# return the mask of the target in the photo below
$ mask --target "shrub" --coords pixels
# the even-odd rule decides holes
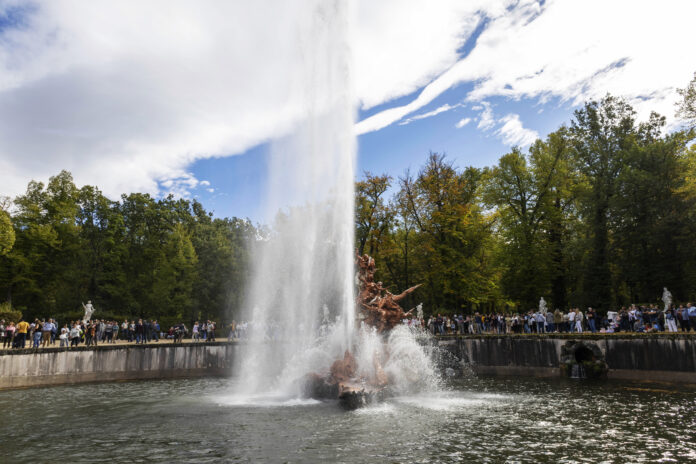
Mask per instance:
[[[22,317],[22,313],[18,310],[12,309],[10,302],[4,302],[0,304],[0,320],[4,320],[8,323],[13,322],[17,323]]]

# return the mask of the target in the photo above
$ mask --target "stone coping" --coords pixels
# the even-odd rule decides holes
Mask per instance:
[[[630,340],[647,339],[651,340],[658,339],[667,339],[665,340],[679,339],[696,340],[696,332],[682,333],[666,333],[662,332],[656,333],[643,333],[622,332],[609,334],[599,333],[553,333],[537,334],[533,333],[511,334],[458,334],[436,335],[435,338],[441,340],[472,339],[501,339],[505,338],[514,339],[568,339],[591,340]]]
[[[179,347],[214,346],[235,345],[240,342],[237,340],[229,341],[223,340],[212,342],[192,342],[190,341],[182,343],[164,342],[152,342],[145,344],[126,343],[110,344],[100,344],[96,346],[89,346],[81,345],[69,348],[63,347],[30,348],[18,349],[0,349],[0,356],[15,355],[23,355],[49,353],[90,351],[102,351],[132,349],[147,349],[167,347]]]

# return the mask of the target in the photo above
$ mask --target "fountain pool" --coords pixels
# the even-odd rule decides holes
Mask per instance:
[[[2,446],[0,457],[3,462],[53,459],[70,462],[187,462],[206,463],[229,462],[420,462],[569,463],[592,462],[687,462],[696,460],[696,390],[683,387],[626,383],[512,378],[471,378],[454,380],[438,393],[395,396],[375,405],[348,412],[342,411],[333,401],[257,399],[236,397],[229,379],[206,379],[98,384],[0,392]]]

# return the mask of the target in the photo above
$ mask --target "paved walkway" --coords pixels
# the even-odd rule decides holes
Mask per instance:
[[[112,343],[100,342],[96,346],[125,346],[136,345],[136,343],[123,340],[116,340]],[[159,343],[174,343],[173,339],[162,338],[158,341],[151,341],[144,344],[149,345],[156,345]],[[181,342],[185,344],[198,343],[205,344],[206,340],[199,340],[195,341],[190,338],[184,338]],[[45,347],[39,346],[39,349],[44,348],[60,348],[60,341],[56,339],[56,342]],[[227,337],[217,337],[214,341],[221,342],[229,341]],[[28,339],[27,341],[24,350],[34,349]],[[85,343],[81,342],[77,347],[86,347]],[[0,350],[7,349],[11,349],[8,347],[3,348],[0,344]],[[12,349],[15,351],[20,351],[23,349]],[[231,340],[239,341],[239,339],[233,339]]]

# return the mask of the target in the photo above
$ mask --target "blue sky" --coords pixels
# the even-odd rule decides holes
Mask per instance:
[[[398,177],[408,168],[417,171],[430,151],[446,153],[459,167],[492,165],[514,145],[525,146],[570,121],[574,108],[610,93],[627,98],[643,120],[654,110],[668,117],[669,130],[680,125],[673,117],[678,88],[686,87],[696,69],[692,45],[696,40],[696,2],[669,0],[657,2],[626,0],[573,2],[565,0],[357,0],[342,2],[336,11],[324,0],[199,1],[173,0],[136,1],[0,0],[0,197],[21,195],[30,179],[44,181],[64,168],[72,172],[77,185],[96,185],[113,200],[130,191],[198,199],[218,216],[235,216],[261,220],[260,202],[266,192],[270,145],[295,133],[308,115],[308,95],[319,94],[329,68],[347,73],[345,91],[358,110],[355,131],[358,135],[357,170]],[[345,67],[330,68],[340,56]]]
[[[492,131],[485,132],[476,128],[479,112],[471,109],[476,104],[469,104],[430,117],[414,121],[405,125],[393,124],[386,128],[359,136],[356,177],[360,178],[365,170],[375,174],[387,173],[396,179],[408,169],[415,173],[421,167],[430,151],[444,153],[460,168],[468,166],[482,167],[494,165],[500,156],[508,152],[511,147],[502,142]],[[268,164],[271,150],[268,144],[260,144],[240,155],[197,161],[191,168],[196,178],[208,180],[211,185],[199,186],[192,194],[218,217],[248,217],[254,220],[261,220],[260,203],[266,185]],[[494,112],[501,114],[518,113],[529,129],[535,131],[542,137],[558,128],[562,124],[568,124],[576,107],[554,101],[542,105],[533,100],[516,101],[503,98],[495,98],[490,100]],[[448,103],[455,104],[463,100],[472,87],[464,85],[448,92],[422,109],[421,115]],[[380,108],[360,112],[361,119],[377,113]],[[457,122],[468,117],[473,120],[462,128],[455,128]],[[390,103],[397,105],[409,101],[413,96],[409,95]]]

